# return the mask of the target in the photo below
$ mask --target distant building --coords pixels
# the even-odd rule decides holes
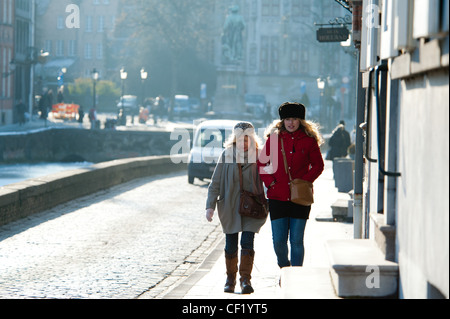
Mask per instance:
[[[35,10],[36,0],[15,0],[15,22],[14,27],[15,41],[14,50],[15,54],[14,59],[14,65],[15,69],[14,74],[14,102],[16,103],[21,100],[27,107],[28,112],[31,112],[34,101],[33,93],[34,89],[34,64],[36,63],[37,55],[37,50],[35,47],[34,37],[35,27]],[[16,122],[16,114],[14,114],[14,122]]]
[[[108,65],[108,59],[117,19],[119,14],[118,7],[120,0],[75,1],[71,0],[39,0],[37,5],[36,24],[36,47],[41,48],[50,54],[48,61],[39,71],[43,79],[42,86],[55,89],[62,84],[61,79],[58,83],[58,77],[64,70],[64,83],[71,81],[77,78],[84,78],[91,77],[94,67],[99,73],[100,78],[106,78],[111,71]]]
[[[15,6],[15,0],[2,0],[0,8],[0,89],[0,125],[12,124],[13,120],[14,92],[14,42]]]
[[[303,98],[309,100],[308,110],[310,118],[323,121],[322,125],[331,131],[341,119],[353,119],[354,102],[356,98],[354,94],[356,56],[351,52],[347,53],[340,43],[319,43],[316,38],[316,32],[319,27],[314,23],[327,25],[339,18],[344,19],[349,13],[334,1],[272,0],[255,1],[251,0],[222,0],[216,1],[215,12],[215,65],[221,65],[221,51],[220,34],[229,8],[233,5],[237,5],[246,25],[244,32],[244,42],[245,94],[264,94],[268,103],[272,106],[273,116],[277,116],[275,108],[285,101],[299,101]],[[325,80],[327,86],[321,91],[318,87],[317,82],[319,78]],[[320,114],[320,108],[326,109],[326,114]],[[346,27],[351,30],[351,20]]]

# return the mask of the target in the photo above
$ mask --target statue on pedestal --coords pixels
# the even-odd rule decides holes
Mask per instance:
[[[236,5],[230,7],[230,12],[227,16],[223,29],[222,38],[222,62],[225,64],[231,64],[239,62],[243,59],[243,38],[242,33],[245,28],[245,24],[243,19],[241,15],[239,15],[239,7]]]

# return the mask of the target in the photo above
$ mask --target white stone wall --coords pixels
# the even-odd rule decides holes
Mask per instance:
[[[426,298],[427,283],[432,285],[448,298],[449,294],[449,169],[449,103],[448,70],[434,73],[430,72],[425,75],[402,81],[400,85],[399,162],[399,167],[402,177],[398,179],[397,196],[397,251],[400,270],[401,293],[403,298]]]

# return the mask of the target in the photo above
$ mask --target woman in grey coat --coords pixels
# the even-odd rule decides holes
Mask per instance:
[[[225,149],[220,158],[213,174],[211,183],[208,189],[208,196],[206,206],[206,217],[211,223],[216,206],[221,224],[226,237],[225,257],[227,273],[227,277],[224,292],[234,292],[238,267],[238,237],[241,232],[241,262],[239,267],[241,291],[244,295],[254,292],[250,282],[254,256],[254,235],[259,232],[266,220],[244,217],[239,214],[240,194],[239,169],[237,165],[241,165],[242,169],[243,183],[244,190],[257,194],[262,194],[264,190],[258,171],[256,163],[260,146],[260,142],[251,123],[245,122],[240,122],[234,128],[233,134],[225,145]]]

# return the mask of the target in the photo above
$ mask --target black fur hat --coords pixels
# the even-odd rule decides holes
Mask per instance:
[[[280,121],[281,120],[283,120],[287,118],[298,118],[304,120],[305,120],[305,117],[306,109],[304,105],[300,103],[294,102],[284,102],[279,108]]]

